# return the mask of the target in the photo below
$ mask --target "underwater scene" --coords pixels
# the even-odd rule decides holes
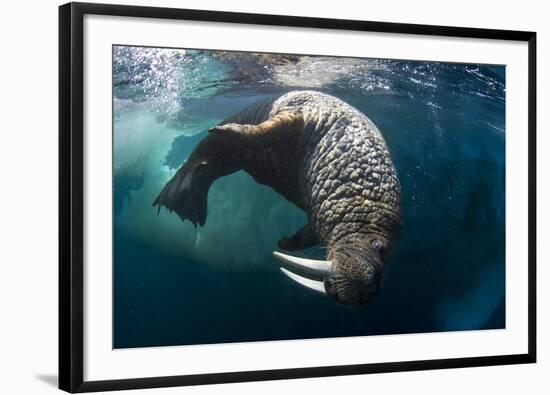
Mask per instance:
[[[124,348],[492,329],[505,328],[505,66],[382,59],[333,57],[125,46],[113,46],[113,348]]]

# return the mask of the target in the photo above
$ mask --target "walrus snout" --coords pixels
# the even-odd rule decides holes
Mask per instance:
[[[377,235],[373,236],[353,235],[337,243],[329,251],[329,258],[334,266],[334,273],[330,280],[331,292],[335,294],[339,302],[361,308],[366,307],[378,293],[386,262],[387,254],[387,241]]]
[[[363,273],[355,277],[349,277],[344,274],[336,274],[324,280],[325,290],[327,295],[334,300],[343,304],[351,305],[358,308],[366,308],[378,293],[380,281],[380,276],[373,271],[369,274],[369,270],[364,270]],[[373,267],[369,265],[366,267]]]

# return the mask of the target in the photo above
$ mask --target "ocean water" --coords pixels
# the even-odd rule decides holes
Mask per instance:
[[[114,47],[113,54],[114,122],[113,198],[114,210],[114,348],[118,348],[392,334],[504,328],[505,320],[505,67],[495,65],[453,64],[399,60],[257,55],[253,54],[133,47]],[[403,189],[404,228],[392,254],[379,296],[365,311],[342,305],[293,283],[281,273],[272,253],[279,238],[292,234],[307,221],[305,214],[271,189],[258,184],[242,171],[216,181],[208,195],[208,217],[205,227],[198,228],[163,209],[158,216],[152,201],[211,126],[259,99],[297,89],[316,90],[339,97],[367,115],[384,134]],[[304,252],[307,256],[322,257],[323,249],[313,248]]]

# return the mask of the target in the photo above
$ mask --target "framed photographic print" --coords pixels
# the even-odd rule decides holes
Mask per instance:
[[[59,8],[60,208],[59,382],[61,390],[80,392],[536,362],[535,273],[536,34],[528,32],[81,3],[69,3]]]

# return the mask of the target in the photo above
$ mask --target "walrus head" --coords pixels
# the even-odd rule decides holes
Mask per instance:
[[[295,257],[278,252],[274,252],[274,256],[294,269],[304,272],[305,276],[299,275],[284,268],[280,268],[288,277],[306,287],[325,294],[338,302],[360,308],[366,308],[373,298],[378,292],[385,267],[389,248],[389,240],[378,234],[363,235],[358,233],[347,237],[328,247],[327,260],[315,260]]]

